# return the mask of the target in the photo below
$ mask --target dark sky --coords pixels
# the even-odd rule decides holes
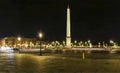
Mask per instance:
[[[44,32],[44,39],[49,40],[65,40],[66,36],[66,8],[68,3],[70,4],[71,12],[71,18],[72,40],[86,40],[90,39],[94,41],[106,41],[111,39],[115,40],[120,41],[120,1],[118,0],[111,0],[107,1],[103,0],[1,0],[0,3],[0,37],[9,36],[18,36],[18,35],[26,37],[35,37],[37,36],[37,32],[40,31]]]

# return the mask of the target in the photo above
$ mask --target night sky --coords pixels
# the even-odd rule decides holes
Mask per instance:
[[[23,37],[37,37],[37,32],[42,31],[44,34],[44,39],[47,40],[65,40],[66,38],[66,10],[68,3],[69,3],[71,10],[71,28],[72,40],[87,40],[89,39],[95,41],[107,41],[111,39],[118,41],[120,41],[120,1],[118,0],[111,0],[107,1],[103,0],[1,0],[0,3],[0,36],[1,38],[7,36],[17,36],[19,35]]]

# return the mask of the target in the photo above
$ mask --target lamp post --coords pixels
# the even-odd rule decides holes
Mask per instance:
[[[99,41],[98,45],[99,49],[101,47],[101,43]]]
[[[19,49],[18,50],[20,54],[20,50],[21,42],[21,37],[18,37],[18,43],[19,47],[18,45]]]
[[[18,37],[19,45],[19,49],[21,45],[21,37]]]
[[[89,48],[93,47],[92,46],[91,41],[89,39],[88,42]]]
[[[115,47],[114,46],[114,41],[112,40],[110,40],[111,48]]]
[[[39,35],[40,41],[40,55],[42,55],[41,48],[41,39],[43,35],[40,31]]]

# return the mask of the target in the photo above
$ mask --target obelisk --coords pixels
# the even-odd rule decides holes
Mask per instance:
[[[71,36],[70,23],[70,8],[68,4],[67,11],[67,24],[66,37],[66,46],[67,48],[71,48]]]

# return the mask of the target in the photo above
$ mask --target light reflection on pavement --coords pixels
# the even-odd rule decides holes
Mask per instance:
[[[8,72],[9,73],[10,72],[15,73],[15,69],[16,71],[15,66],[15,61],[14,54],[12,53],[3,53],[1,54],[0,52],[0,73],[3,72]]]
[[[88,58],[84,60],[80,57],[82,56],[76,56],[70,55],[72,56],[60,55],[44,55],[42,56],[30,54],[13,53],[0,53],[0,73],[72,73],[89,72],[87,73],[92,72],[103,72],[105,73],[110,72],[108,73],[113,72],[120,72],[120,58],[119,60],[120,56],[118,55],[114,55],[111,57],[116,57],[116,59],[114,58],[107,59],[112,56],[106,55],[90,55],[93,57],[89,58]],[[104,57],[106,58],[103,58]]]

